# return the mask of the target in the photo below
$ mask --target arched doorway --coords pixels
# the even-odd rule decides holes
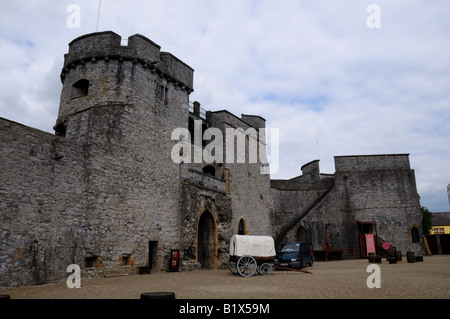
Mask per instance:
[[[215,221],[211,213],[207,210],[202,213],[198,223],[197,248],[197,260],[201,265],[203,269],[211,269],[216,267],[217,257],[217,229]]]
[[[244,218],[243,217],[239,220],[238,227],[238,235],[244,235],[248,234],[247,225]]]
[[[411,227],[410,225],[410,242],[415,243],[420,242],[420,237],[418,227],[416,225],[412,225]]]
[[[296,233],[296,241],[306,241],[306,231],[304,227],[303,226],[299,226]]]

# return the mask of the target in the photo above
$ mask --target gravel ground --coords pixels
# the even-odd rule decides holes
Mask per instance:
[[[203,270],[173,273],[161,272],[144,275],[135,275],[83,280],[81,289],[69,289],[65,283],[36,286],[0,289],[0,294],[10,295],[12,299],[138,299],[143,292],[174,291],[177,299],[306,299],[310,298],[319,299],[373,299],[395,298],[400,299],[450,299],[450,256],[440,256],[425,256],[423,262],[407,263],[406,258],[396,264],[389,264],[384,258],[380,265],[381,281],[381,288],[367,288],[367,279],[372,274],[367,272],[368,260],[346,260],[323,262],[317,262],[311,267],[303,268],[313,274],[289,271],[275,271],[269,276],[254,275],[246,278],[231,274],[229,270]]]

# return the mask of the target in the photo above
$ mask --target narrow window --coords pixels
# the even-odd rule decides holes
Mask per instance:
[[[161,84],[159,92],[160,94],[160,101],[164,103],[166,106],[169,103],[168,88],[162,85]]]
[[[73,99],[81,97],[86,96],[88,95],[89,83],[89,81],[85,79],[81,79],[73,84],[71,92],[71,97],[69,98]]]
[[[413,243],[418,242],[420,241],[419,236],[419,232],[417,227],[412,227],[411,230],[411,239]]]
[[[243,218],[241,218],[238,225],[238,235],[245,235],[246,233],[246,231],[245,222]]]

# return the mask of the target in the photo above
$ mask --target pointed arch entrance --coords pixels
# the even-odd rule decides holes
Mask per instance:
[[[296,241],[306,241],[306,231],[304,227],[303,226],[299,226],[297,229],[296,236]]]
[[[239,235],[247,235],[248,233],[248,228],[247,223],[244,217],[241,217],[238,222],[237,233]]]
[[[216,223],[213,216],[209,210],[205,210],[201,215],[199,219],[198,225],[197,240],[197,260],[201,265],[203,269],[212,269],[216,268],[217,264],[217,248],[218,244],[217,233],[217,228]]]

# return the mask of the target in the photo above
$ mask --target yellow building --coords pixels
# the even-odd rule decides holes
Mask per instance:
[[[438,213],[433,213],[432,222],[432,226],[430,232],[430,234],[450,234],[450,212],[442,212]]]

